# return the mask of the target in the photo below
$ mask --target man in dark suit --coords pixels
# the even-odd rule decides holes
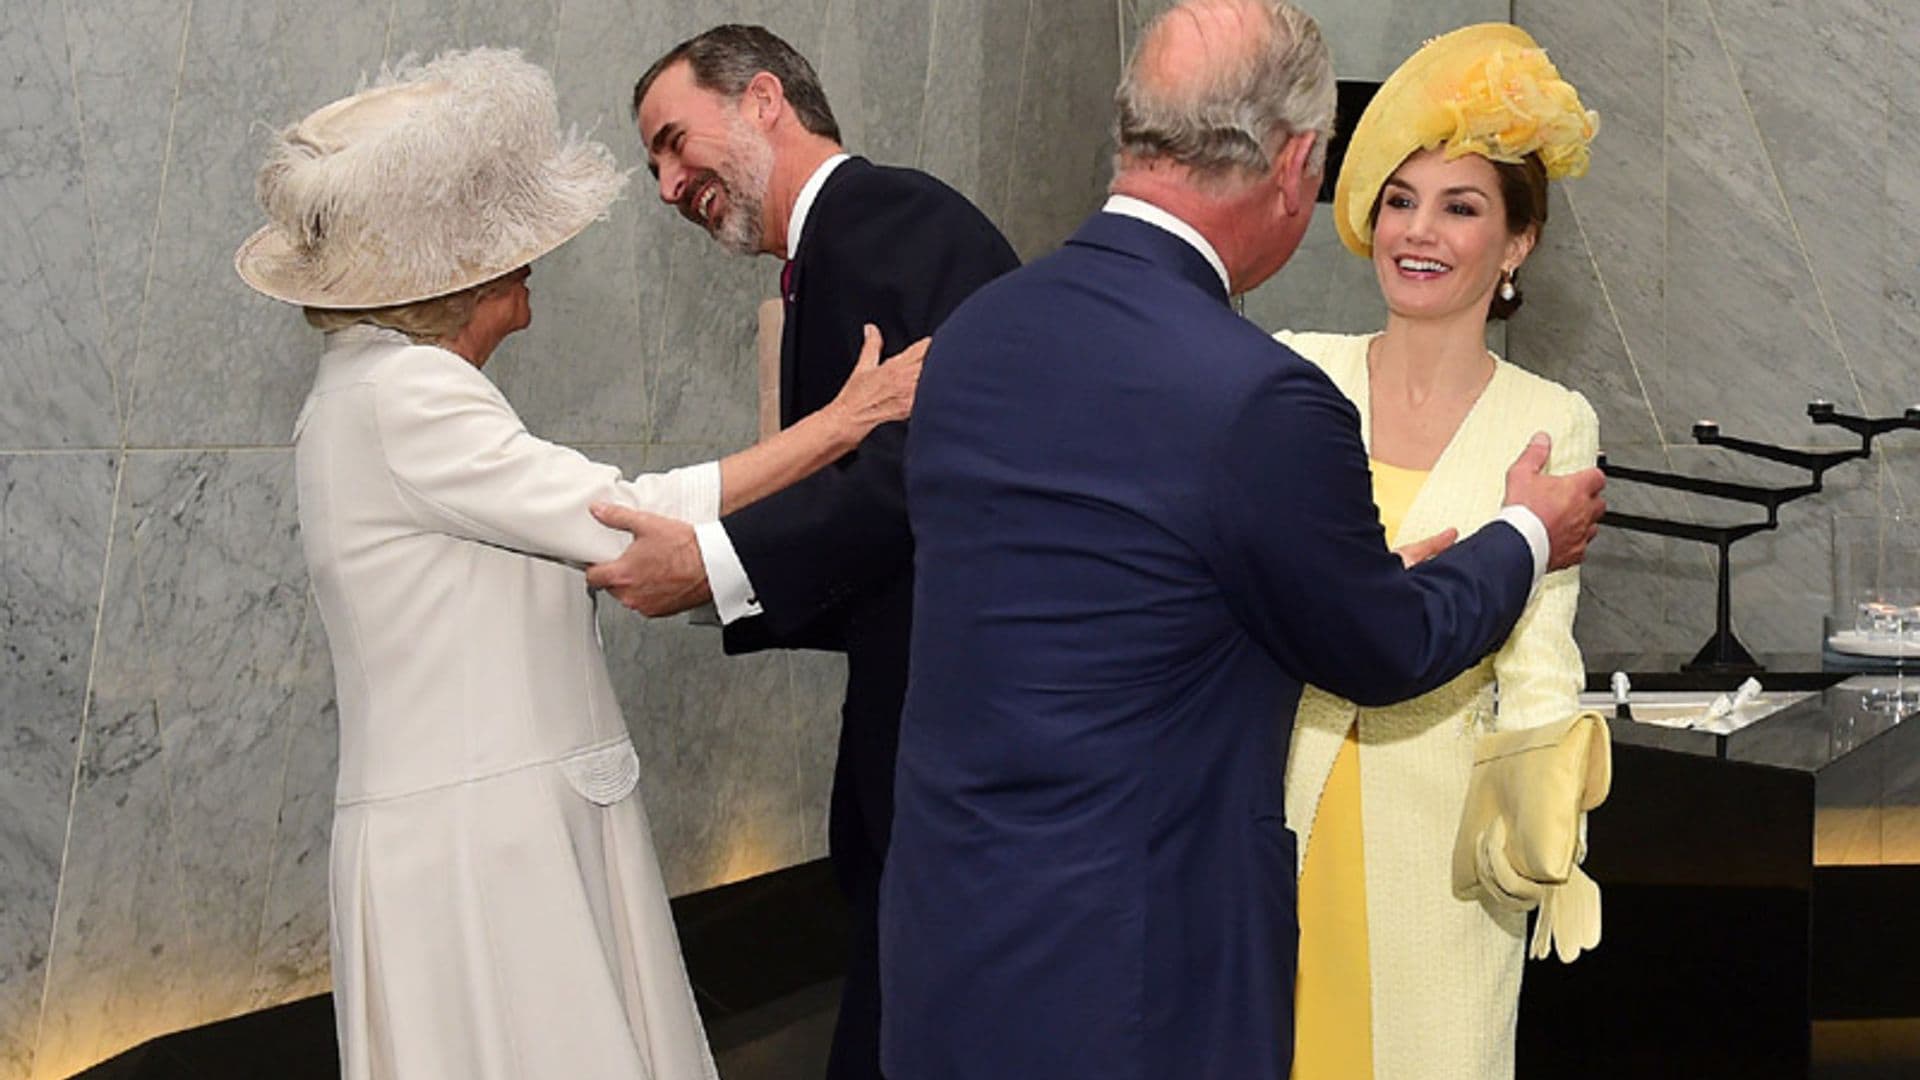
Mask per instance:
[[[1334,109],[1333,74],[1316,26],[1282,0],[1188,0],[1148,31],[1118,95],[1116,195],[1057,252],[982,289],[947,322],[930,351],[907,451],[908,499],[918,545],[911,684],[901,731],[893,850],[882,891],[883,1067],[896,1080],[1286,1078],[1290,1068],[1296,853],[1281,801],[1287,721],[1307,680],[1366,705],[1424,693],[1469,667],[1506,636],[1543,570],[1579,559],[1600,512],[1598,473],[1545,477],[1546,447],[1537,441],[1509,473],[1502,519],[1410,570],[1384,545],[1355,410],[1318,370],[1236,315],[1228,299],[1272,275],[1294,251],[1310,216]]]
[[[662,198],[735,253],[784,256],[780,392],[781,421],[787,425],[832,401],[855,364],[865,322],[876,325],[891,349],[927,336],[973,291],[1019,262],[997,229],[961,195],[924,173],[872,164],[842,152],[837,126],[811,65],[778,37],[759,27],[721,26],[676,47],[652,66],[635,87],[634,112]],[[776,647],[844,650],[849,662],[828,842],[852,911],[854,941],[829,1070],[833,1077],[878,1077],[877,890],[891,826],[892,784],[900,709],[906,689],[912,591],[912,540],[906,519],[901,463],[906,424],[881,425],[848,457],[777,494],[698,529],[646,515],[601,512],[602,521],[635,531],[636,541],[619,563],[595,569],[589,580],[650,615],[669,614],[712,599],[725,625],[728,653]]]

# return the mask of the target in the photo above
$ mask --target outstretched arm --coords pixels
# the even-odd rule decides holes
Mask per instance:
[[[721,514],[728,514],[801,480],[855,449],[878,424],[905,419],[910,413],[929,340],[923,338],[881,364],[882,339],[879,329],[868,323],[859,358],[845,385],[832,402],[771,437],[721,460]]]

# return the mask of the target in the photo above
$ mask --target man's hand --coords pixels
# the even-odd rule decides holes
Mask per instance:
[[[1458,529],[1449,527],[1438,534],[1394,548],[1393,552],[1401,557],[1404,567],[1411,568],[1447,550],[1458,539]]]
[[[1598,523],[1606,505],[1600,494],[1606,479],[1597,467],[1562,476],[1552,476],[1544,473],[1551,451],[1551,440],[1545,432],[1536,432],[1527,448],[1507,472],[1505,505],[1520,505],[1532,511],[1546,527],[1549,539],[1548,571],[1564,569],[1583,561],[1587,545],[1597,532]]]
[[[692,525],[683,522],[623,506],[597,503],[590,507],[593,516],[605,526],[630,532],[635,540],[617,559],[589,567],[586,580],[591,587],[607,589],[624,605],[649,616],[659,617],[683,612],[711,600],[711,592]]]

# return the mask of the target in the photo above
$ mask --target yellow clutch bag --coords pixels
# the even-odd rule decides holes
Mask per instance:
[[[1463,898],[1483,898],[1511,912],[1540,908],[1529,953],[1536,958],[1547,956],[1549,944],[1564,962],[1597,945],[1600,937],[1600,900],[1598,886],[1578,866],[1585,854],[1585,814],[1605,801],[1611,778],[1610,736],[1605,718],[1590,710],[1555,724],[1482,736],[1478,739],[1465,805],[1452,856],[1452,882],[1455,893]]]

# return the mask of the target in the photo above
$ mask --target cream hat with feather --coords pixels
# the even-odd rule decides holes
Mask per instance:
[[[554,84],[546,72],[511,50],[483,49],[448,53],[422,66],[405,61],[371,87],[323,107],[282,131],[256,179],[257,198],[271,222],[243,242],[235,257],[236,270],[249,286],[277,300],[314,307],[360,309],[405,304],[459,291],[516,269],[553,250],[602,216],[628,183],[606,146],[560,129]]]

